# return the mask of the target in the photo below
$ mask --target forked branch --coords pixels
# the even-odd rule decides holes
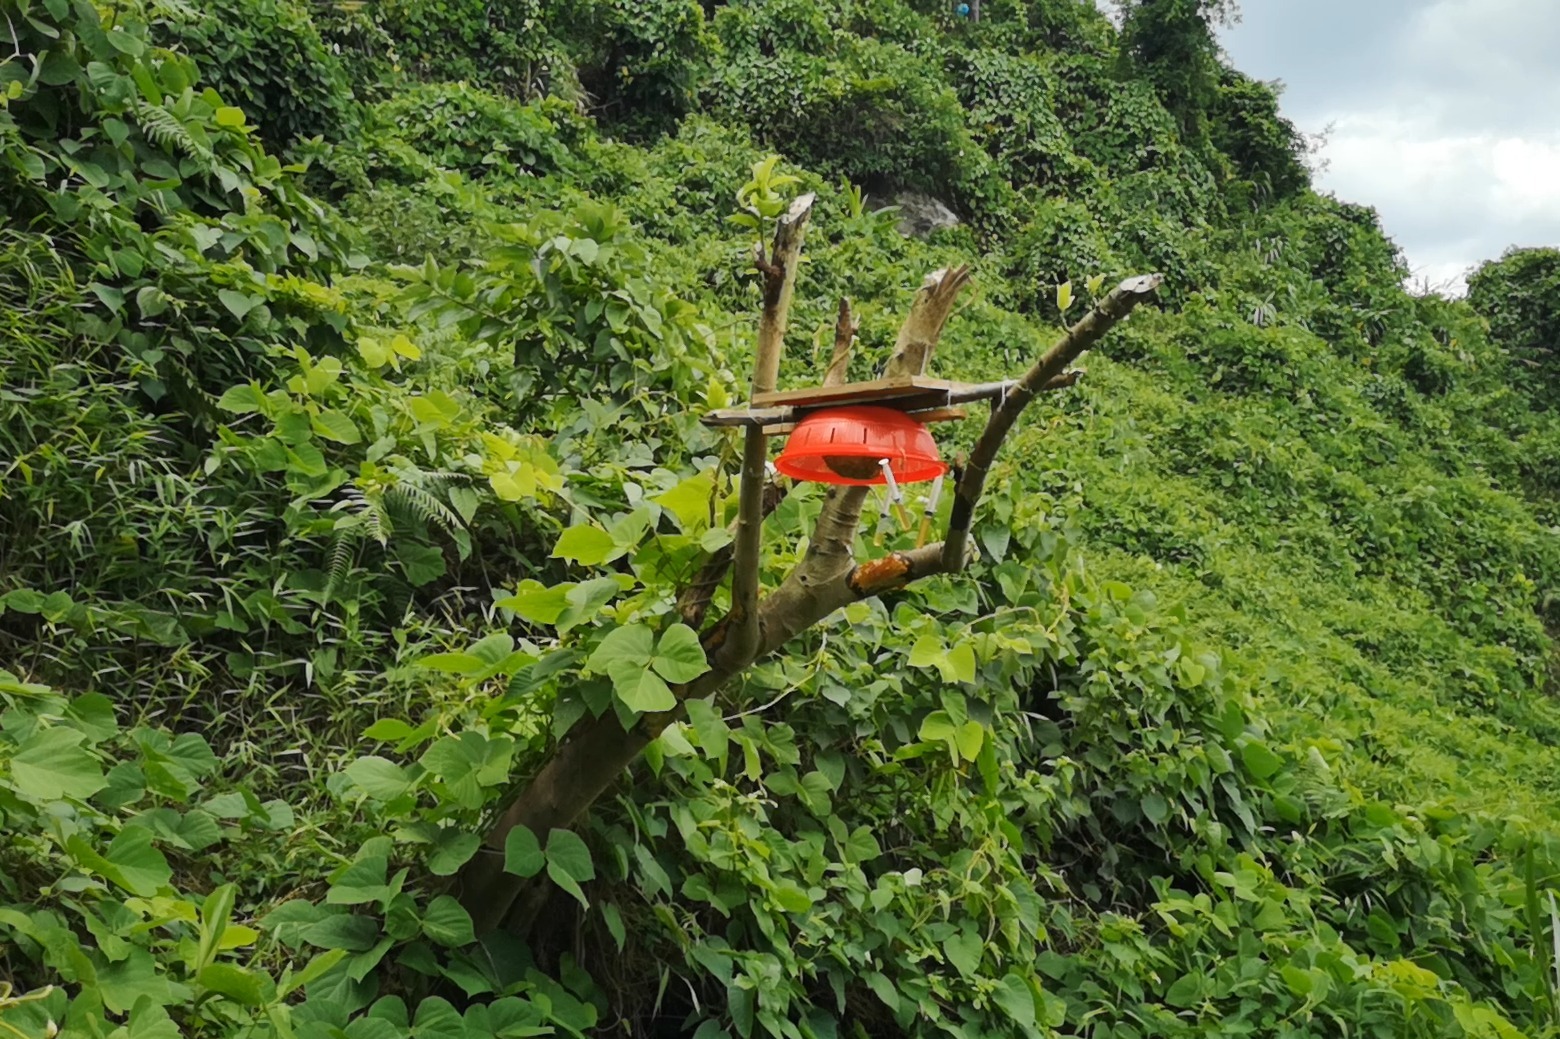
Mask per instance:
[[[739,502],[739,523],[733,562],[733,607],[726,617],[700,638],[711,669],[691,683],[673,688],[680,706],[672,711],[643,716],[626,728],[612,709],[584,724],[554,751],[527,785],[504,807],[480,850],[458,877],[455,889],[481,935],[504,923],[525,881],[503,871],[503,851],[508,834],[519,825],[544,838],[553,829],[571,826],[681,710],[681,702],[711,695],[751,666],[842,607],[937,573],[956,573],[965,567],[969,528],[991,464],[1021,412],[1038,392],[1070,385],[1076,378],[1066,367],[1140,303],[1150,298],[1161,279],[1155,275],[1127,280],[1105,297],[1022,377],[994,408],[958,485],[947,538],[942,542],[858,564],[853,552],[867,490],[860,487],[833,487],[826,498],[804,557],[775,590],[758,600],[759,544],[757,534],[764,514],[764,450],[761,430],[749,430]],[[792,208],[765,265],[765,310],[753,388],[772,389],[778,372],[778,353],[810,202]],[[969,272],[965,267],[936,272],[919,288],[884,373],[889,376],[923,374]],[[710,596],[707,590],[679,603],[684,618],[702,618]],[[842,307],[837,333],[835,362],[847,327],[849,309]],[[714,582],[725,567],[712,559]],[[524,930],[530,920],[510,920],[511,926]]]

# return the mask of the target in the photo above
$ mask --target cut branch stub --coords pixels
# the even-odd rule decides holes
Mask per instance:
[[[831,359],[822,381],[823,387],[843,385],[847,379],[851,351],[860,322],[853,317],[849,299],[842,297],[839,303],[838,314],[835,329],[835,342]]]
[[[752,388],[755,394],[775,390],[790,305],[794,290],[798,261],[815,197],[810,193],[795,200],[785,215],[778,220],[769,260],[758,264],[763,276],[763,311],[760,322]]]
[[[968,266],[936,271],[927,277],[913,299],[910,311],[900,329],[894,350],[885,368],[884,376],[924,375],[959,293],[971,278]]]

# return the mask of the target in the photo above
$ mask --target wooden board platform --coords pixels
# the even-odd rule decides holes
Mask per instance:
[[[769,433],[786,432],[810,412],[855,404],[884,406],[905,412],[923,422],[957,421],[967,417],[965,410],[954,405],[1000,398],[1017,384],[1011,381],[977,384],[915,376],[757,394],[751,407],[722,409],[700,416],[704,425],[723,427],[761,426]]]
[[[913,418],[922,423],[928,424],[942,422],[960,421],[967,418],[967,411],[962,408],[938,408],[920,411],[906,412]],[[763,432],[768,436],[785,435],[793,431],[802,416],[798,415],[791,420],[763,424]]]
[[[763,426],[766,433],[789,432],[804,416],[820,408],[771,407],[750,409],[744,408],[719,409],[701,416],[699,421],[704,425],[718,427],[734,427]],[[923,423],[959,421],[968,417],[967,409],[956,407],[904,409],[908,415]]]
[[[882,403],[908,397],[939,397],[945,399],[959,392],[977,389],[975,384],[918,376],[907,376],[831,386],[784,390],[756,394],[751,403],[753,408],[777,406],[841,406],[852,404]]]

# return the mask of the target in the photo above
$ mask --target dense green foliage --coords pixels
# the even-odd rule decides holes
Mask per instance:
[[[1548,408],[1558,296],[1554,250],[1518,251],[1481,269],[1467,303],[1405,293],[1403,261],[1369,210],[1311,192],[1301,142],[1270,89],[1218,64],[1206,0],[1139,0],[1118,34],[1090,3],[987,0],[979,24],[906,0],[762,3],[404,0],[366,5],[0,0],[0,476],[0,1035],[134,1039],[453,1039],[599,1033],[824,1039],[851,1036],[1556,1036],[1551,890],[1560,884],[1560,712],[1552,701],[1560,432]],[[741,398],[759,296],[738,191],[777,169],[820,196],[792,315],[785,379],[815,380],[844,294],[863,318],[855,375],[876,370],[924,273],[971,261],[979,288],[954,314],[932,366],[938,375],[994,380],[1029,362],[1103,279],[1162,269],[1164,301],[1111,334],[1078,388],[1027,413],[981,506],[973,570],[849,607],[672,724],[575,831],[514,831],[502,852],[509,871],[534,880],[530,934],[484,936],[447,888],[519,782],[586,716],[656,710],[708,665],[674,598],[705,557],[729,541],[735,442],[696,417]],[[802,486],[767,521],[763,576],[770,585],[799,555],[821,493]],[[873,202],[905,187],[938,193],[965,223],[911,239]],[[915,540],[892,522],[862,557]],[[975,434],[938,426],[949,456]]]
[[[1476,311],[1488,321],[1491,339],[1508,350],[1522,363],[1535,371],[1536,397],[1543,400],[1551,396],[1542,389],[1551,380],[1556,364],[1554,354],[1560,343],[1560,249],[1548,248],[1511,249],[1499,260],[1485,263],[1469,277],[1469,302]]]

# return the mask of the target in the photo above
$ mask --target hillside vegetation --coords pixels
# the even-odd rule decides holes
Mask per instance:
[[[1225,65],[1213,40],[1220,0],[1125,0],[1120,27],[1079,0],[984,0],[978,22],[923,0],[403,0],[309,5],[300,0],[0,0],[0,971],[0,1035],[25,1039],[474,1039],[602,1035],[736,1039],[1560,1036],[1552,891],[1560,887],[1560,707],[1554,699],[1560,427],[1554,412],[1560,252],[1516,251],[1475,273],[1467,302],[1407,293],[1404,261],[1370,209],[1312,191],[1306,142],[1280,114],[1274,90]],[[982,382],[1021,372],[1122,277],[1159,271],[1163,289],[1087,356],[1082,381],[1035,404],[1004,450],[976,517],[973,566],[849,606],[681,713],[573,826],[482,842],[560,742],[599,716],[641,725],[709,666],[677,596],[731,537],[741,439],[698,418],[745,399],[762,294],[752,250],[794,195],[818,195],[792,309],[782,385],[816,384],[828,360],[842,296],[861,319],[852,377],[876,374],[925,275],[968,262],[975,277],[943,333],[931,374]],[[768,589],[804,554],[823,491],[799,485],[764,522],[763,584]],[[909,191],[941,200],[960,221],[923,236],[902,235],[892,201]],[[469,880],[486,863],[513,876],[522,907],[503,927]],[[917,532],[868,518],[858,557],[911,547]],[[982,405],[968,422],[934,427],[950,460],[975,441]]]

